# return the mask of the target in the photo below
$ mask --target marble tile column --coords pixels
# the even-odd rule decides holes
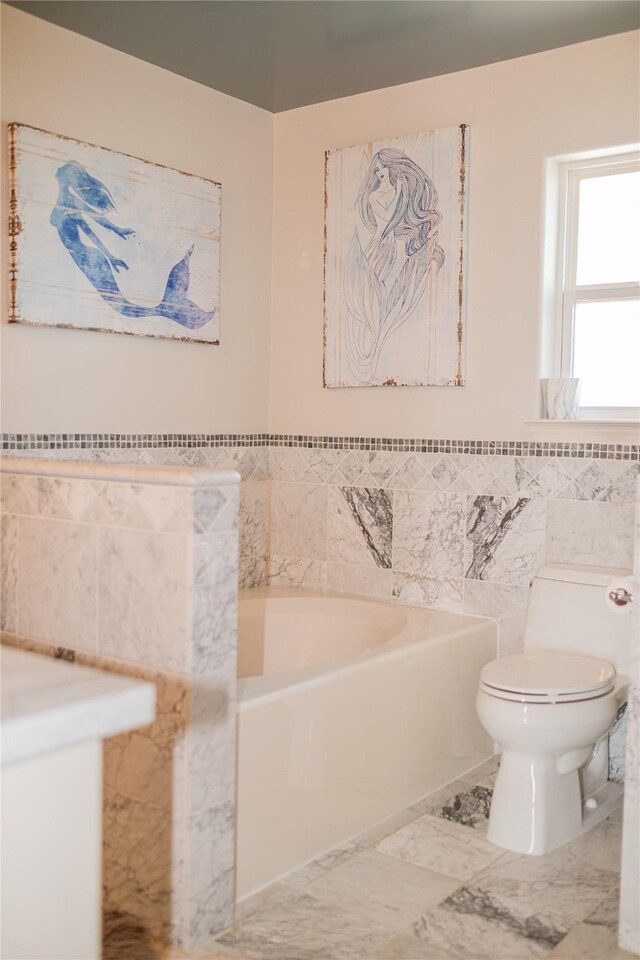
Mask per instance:
[[[619,925],[619,943],[622,948],[633,953],[640,953],[640,479],[637,488],[634,547],[633,610],[632,640],[626,757],[626,773],[623,824],[623,836]]]
[[[3,575],[1,584],[4,640],[30,649],[156,683],[158,714],[152,726],[104,742],[104,903],[108,910],[134,917],[157,937],[191,950],[231,923],[234,900],[236,622],[237,618],[239,476],[235,472],[99,463],[50,463],[12,459],[2,474]]]

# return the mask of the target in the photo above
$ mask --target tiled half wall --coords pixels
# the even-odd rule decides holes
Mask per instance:
[[[236,474],[194,476],[194,471],[135,469],[115,479],[113,466],[34,463],[32,467],[5,462],[1,482],[2,518],[2,640],[44,653],[154,682],[157,688],[157,718],[150,727],[104,741],[104,896],[106,908],[137,917],[157,936],[190,948],[231,923],[234,899],[235,703],[238,478]]]

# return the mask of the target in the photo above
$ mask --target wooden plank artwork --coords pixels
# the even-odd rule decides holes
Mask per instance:
[[[219,276],[221,187],[219,183],[25,125],[9,125],[10,170],[10,322],[103,331],[219,344]]]
[[[466,198],[469,129],[465,124],[455,127],[328,151],[325,160],[324,387],[424,385],[464,386]]]

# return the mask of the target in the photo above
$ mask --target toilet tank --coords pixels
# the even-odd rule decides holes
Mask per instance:
[[[555,650],[586,655],[612,663],[619,674],[629,674],[632,615],[629,605],[613,611],[607,601],[607,586],[631,575],[630,569],[556,564],[541,567],[533,580],[527,615],[524,643],[525,653],[537,650]]]

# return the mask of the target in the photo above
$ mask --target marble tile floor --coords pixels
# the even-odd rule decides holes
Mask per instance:
[[[237,905],[236,924],[219,935],[197,955],[204,960],[517,960],[537,957],[552,960],[624,960],[633,956],[617,947],[617,919],[622,815],[621,806],[590,833],[543,857],[521,856],[498,849],[485,838],[492,789],[499,761],[494,757],[471,772]],[[185,960],[186,954],[169,950],[159,953],[111,954],[121,960]]]

